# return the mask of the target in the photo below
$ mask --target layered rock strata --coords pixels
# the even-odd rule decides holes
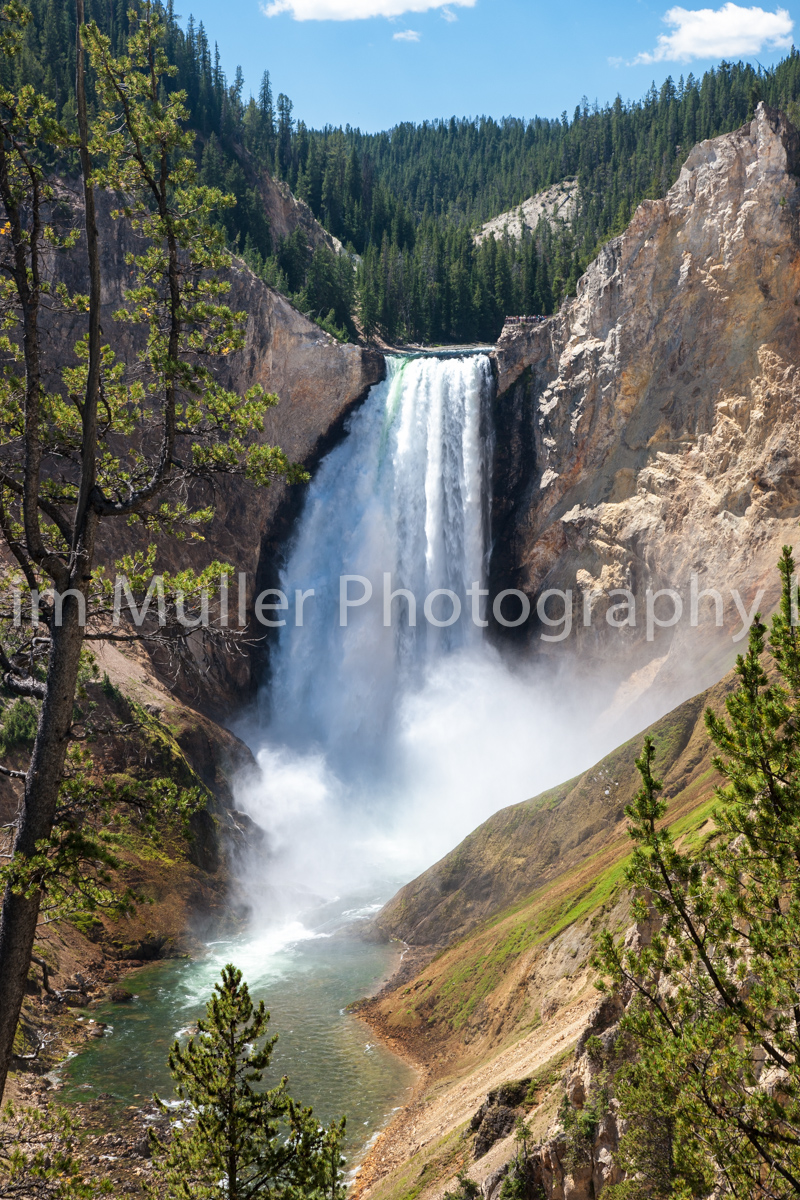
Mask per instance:
[[[798,134],[783,116],[760,104],[754,120],[736,132],[695,146],[666,198],[642,203],[624,234],[607,244],[556,316],[538,325],[508,324],[494,353],[497,376],[493,588],[517,587],[535,601],[546,588],[572,589],[573,630],[583,655],[618,659],[621,676],[650,663],[644,677],[675,701],[720,677],[736,645],[731,636],[743,623],[732,589],[748,613],[762,588],[761,609],[766,611],[776,600],[774,565],[782,543],[796,541],[800,499],[800,377],[796,366],[800,349],[800,247],[798,243]],[[607,619],[610,589],[630,590],[639,605],[635,624],[612,629]],[[651,642],[645,625],[646,592],[670,588],[680,591],[685,612],[677,624],[661,628],[675,613],[671,598],[655,600]],[[697,628],[692,628],[691,575],[697,592],[714,587],[723,597],[723,627],[717,629],[715,598],[698,599]],[[598,591],[587,628],[583,597]]]

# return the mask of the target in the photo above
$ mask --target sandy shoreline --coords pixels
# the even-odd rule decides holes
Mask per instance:
[[[431,957],[431,952],[402,943],[398,943],[394,970],[363,999],[351,1008],[352,1013],[386,1049],[404,1062],[414,1071],[417,1077],[400,1109],[379,1132],[357,1166],[350,1196],[355,1200],[403,1159],[406,1140],[404,1134],[410,1125],[412,1116],[426,1091],[431,1075],[431,1067],[412,1049],[411,1039],[400,1031],[389,1031],[377,1003],[407,980],[413,978]],[[392,1147],[402,1147],[400,1153],[392,1153]]]

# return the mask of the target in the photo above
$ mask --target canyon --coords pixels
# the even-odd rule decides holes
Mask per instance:
[[[535,323],[508,323],[493,356],[497,371],[495,491],[492,504],[494,545],[490,572],[497,586],[516,587],[533,598],[547,588],[572,589],[573,627],[583,661],[604,668],[612,640],[623,664],[620,680],[641,671],[641,684],[673,704],[717,680],[730,663],[731,634],[742,625],[729,593],[737,588],[749,611],[761,588],[765,612],[775,603],[774,565],[782,543],[793,543],[800,506],[798,487],[798,182],[798,135],[785,118],[761,104],[751,125],[695,147],[665,199],[642,203],[625,232],[607,244],[554,318]],[[676,627],[656,628],[650,643],[641,614],[648,590],[678,589],[686,612]],[[609,590],[626,589],[638,600],[637,626],[609,628]],[[698,590],[715,589],[724,594],[723,629],[715,626],[710,600],[703,601],[696,629],[689,620],[691,575]],[[590,626],[585,625],[584,597],[598,591]],[[668,622],[675,613],[666,599],[659,617]]]
[[[778,598],[775,565],[782,543],[795,544],[800,505],[800,382],[796,368],[800,349],[800,137],[784,116],[760,104],[751,124],[694,148],[666,198],[642,203],[625,232],[607,244],[555,317],[507,324],[490,357],[493,364],[489,589],[517,589],[535,606],[546,589],[561,591],[571,609],[573,635],[560,647],[545,643],[541,619],[522,634],[493,623],[488,634],[506,662],[566,655],[585,677],[605,680],[610,720],[653,727],[673,832],[688,845],[709,833],[716,779],[702,720],[704,708],[724,705],[743,618],[731,595],[768,613]],[[414,1097],[374,1144],[355,1183],[358,1197],[439,1199],[465,1167],[489,1200],[495,1200],[514,1151],[513,1121],[524,1113],[538,1155],[536,1184],[556,1200],[596,1196],[613,1177],[614,1122],[605,1122],[580,1179],[563,1169],[556,1115],[561,1095],[586,1096],[594,1069],[584,1047],[589,1032],[611,1037],[620,1010],[598,1002],[589,960],[594,932],[602,926],[623,931],[631,923],[622,872],[629,845],[624,810],[637,785],[638,734],[585,772],[565,760],[562,784],[510,808],[498,794],[497,812],[439,862],[404,887],[370,924],[370,936],[405,944],[400,971],[378,996],[361,1003],[359,1016],[421,1072]],[[141,711],[137,744],[100,746],[108,769],[133,771],[162,724],[170,736],[158,753],[210,791],[188,850],[169,850],[180,879],[172,894],[138,842],[125,854],[128,877],[161,892],[154,907],[123,933],[104,917],[97,930],[70,929],[53,976],[57,988],[101,951],[120,962],[197,949],[197,937],[241,921],[228,897],[237,846],[260,836],[236,803],[242,775],[256,769],[248,749],[225,728],[266,676],[270,653],[262,645],[233,661],[198,658],[194,675],[175,686],[146,656],[103,649],[98,660],[120,702],[90,683],[97,704],[136,703]],[[231,271],[231,305],[248,312],[247,345],[227,367],[233,388],[261,383],[279,397],[263,435],[313,472],[386,369],[381,352],[338,343],[245,268]],[[220,556],[248,574],[248,605],[264,587],[275,586],[307,488],[277,486],[260,493],[232,484],[220,490],[214,522],[190,561]],[[722,593],[723,622],[713,623],[713,597],[702,602],[703,620],[670,623],[669,596],[650,638],[641,614],[655,591],[678,591],[688,613],[692,575],[699,589]],[[641,616],[635,625],[611,626],[609,591],[629,592]],[[113,267],[125,252],[108,225],[104,242]],[[0,779],[4,815],[13,810],[16,785]]]

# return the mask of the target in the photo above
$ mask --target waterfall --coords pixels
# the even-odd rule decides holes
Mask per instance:
[[[147,1025],[138,1011],[121,1015],[118,1035],[94,1045],[94,1053],[113,1052],[95,1068],[94,1079],[136,1102],[142,1071],[164,1063],[169,1043],[197,1017],[222,964],[234,961],[244,970],[255,996],[267,1000],[280,1036],[273,1067],[292,1076],[292,1090],[326,1122],[347,1112],[351,1151],[359,1152],[399,1102],[411,1081],[406,1067],[367,1036],[345,1008],[396,965],[393,950],[355,935],[400,886],[453,847],[491,813],[573,775],[593,753],[579,707],[587,695],[586,681],[558,680],[541,660],[503,659],[484,636],[489,518],[492,377],[485,354],[389,359],[387,377],[349,419],[346,437],[324,459],[312,480],[279,583],[266,597],[268,619],[277,622],[264,720],[240,730],[254,749],[260,770],[238,784],[235,801],[267,833],[236,859],[238,893],[252,920],[238,935],[208,944],[208,957],[171,966],[150,988]],[[340,578],[357,577],[346,597],[354,601],[371,589],[369,601],[341,610]],[[396,597],[384,624],[384,579]]]
[[[273,617],[280,621],[265,693],[267,717],[258,729],[244,731],[262,768],[259,780],[238,791],[238,802],[268,833],[269,856],[257,855],[244,887],[248,899],[271,922],[280,906],[285,918],[301,909],[303,886],[318,896],[349,895],[360,886],[382,897],[447,851],[491,813],[569,777],[594,752],[577,711],[590,692],[559,681],[556,667],[519,657],[503,658],[484,636],[486,597],[477,594],[488,573],[492,371],[485,354],[462,354],[389,359],[387,377],[349,419],[346,437],[322,461],[311,483],[274,599]],[[342,616],[340,581],[350,575],[345,594],[352,603]],[[385,594],[406,591],[393,600],[385,625]]]
[[[346,438],[322,463],[312,483],[293,546],[281,578],[281,590],[290,598],[299,590],[315,593],[303,604],[303,626],[297,627],[291,611],[278,639],[269,686],[271,707],[270,740],[298,749],[321,748],[334,766],[357,758],[361,769],[379,760],[403,695],[420,684],[438,659],[480,639],[482,630],[472,619],[471,586],[483,584],[487,569],[488,495],[488,400],[492,379],[488,358],[484,354],[454,357],[389,358],[386,381],[373,388],[365,404],[351,417]],[[368,580],[373,594],[366,604],[349,610],[347,628],[340,625],[340,578],[349,575]],[[450,626],[435,625],[422,612],[426,596],[438,591],[430,610],[434,622],[451,618],[455,604],[444,592],[457,596],[462,615]],[[388,629],[384,622],[384,586],[412,594],[394,599]],[[352,595],[363,595],[366,584],[352,582]]]

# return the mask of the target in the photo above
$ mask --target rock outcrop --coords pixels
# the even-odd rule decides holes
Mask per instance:
[[[258,185],[270,226],[270,230],[274,245],[277,239],[289,237],[297,228],[302,230],[310,247],[315,248],[320,245],[325,245],[338,254],[343,250],[341,242],[331,234],[319,223],[306,203],[294,196],[288,184],[262,172],[258,180]]]
[[[565,180],[542,191],[522,202],[518,207],[501,214],[485,223],[475,237],[475,243],[479,244],[492,234],[498,240],[507,232],[510,237],[518,241],[522,234],[523,228],[534,232],[542,219],[548,222],[555,220],[567,222],[573,217],[576,208],[578,186],[576,180]]]
[[[494,354],[497,376],[493,588],[517,587],[534,600],[547,588],[572,589],[573,631],[583,656],[619,660],[621,675],[650,663],[646,678],[675,701],[720,677],[733,650],[732,633],[743,624],[732,589],[748,612],[762,587],[761,609],[767,612],[776,599],[775,562],[782,543],[795,541],[800,510],[800,307],[800,247],[798,229],[798,134],[783,116],[760,104],[751,125],[695,147],[666,198],[642,203],[624,234],[605,245],[557,316],[537,325],[507,325]],[[678,624],[664,628],[655,622],[649,642],[644,615],[646,592],[670,588],[680,591],[685,613]],[[636,625],[612,629],[606,620],[611,589],[628,589],[639,603]],[[697,592],[713,587],[723,595],[723,628],[716,628],[714,601],[699,601],[697,629],[691,625],[691,573],[697,574]],[[654,612],[662,623],[673,617],[672,599],[662,598]],[[584,627],[584,594],[597,591],[590,626]]]

